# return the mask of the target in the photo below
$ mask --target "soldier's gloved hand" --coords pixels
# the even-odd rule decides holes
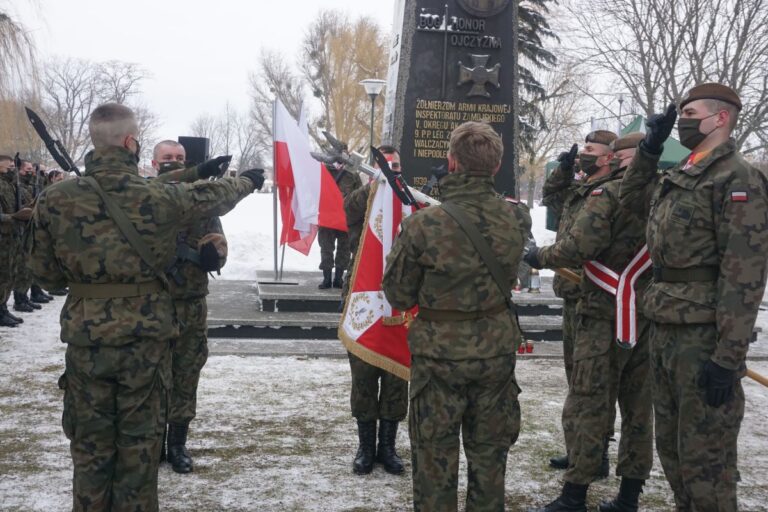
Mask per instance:
[[[578,144],[573,144],[570,150],[566,152],[562,152],[557,159],[560,162],[561,168],[563,171],[571,173],[574,171],[574,166],[576,158],[578,154]]]
[[[261,190],[262,187],[265,180],[264,173],[264,169],[250,169],[241,173],[240,176],[241,177],[249,179],[253,183],[255,190]]]
[[[663,149],[663,144],[670,135],[677,118],[677,107],[673,104],[668,104],[665,114],[654,114],[649,117],[646,122],[647,129],[645,138],[643,142],[644,149],[653,154],[661,154]]]
[[[705,400],[708,405],[715,408],[719,407],[732,399],[736,380],[736,372],[725,368],[710,360],[705,363],[699,378],[699,386],[704,388],[705,392]]]
[[[226,167],[221,167],[224,165],[228,166],[232,158],[231,154],[230,155],[220,156],[209,160],[203,163],[198,166],[198,176],[202,179],[207,179],[214,176],[220,176],[226,169]]]
[[[532,245],[528,248],[527,248],[523,257],[523,261],[533,268],[536,269],[542,269],[543,267],[538,257],[539,253],[539,249],[536,245]]]

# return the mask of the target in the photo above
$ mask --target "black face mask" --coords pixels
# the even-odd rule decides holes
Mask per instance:
[[[597,164],[598,156],[594,155],[588,155],[582,154],[579,156],[580,168],[587,176],[591,176],[596,173],[599,168]]]
[[[718,128],[716,128],[706,134],[700,131],[700,126],[702,121],[718,114],[716,113],[701,119],[681,118],[678,121],[678,131],[681,144],[688,149],[692,150],[700,144],[712,133]]]
[[[158,173],[163,174],[167,172],[183,169],[186,168],[182,162],[174,161],[168,162],[163,162],[159,164],[159,168]]]

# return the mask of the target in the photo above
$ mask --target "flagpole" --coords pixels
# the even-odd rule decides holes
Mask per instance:
[[[277,221],[278,209],[278,195],[277,172],[276,146],[275,142],[276,132],[277,106],[277,98],[273,102],[272,136],[273,134],[273,224],[274,246],[274,261],[275,281],[279,281],[278,268],[278,225]]]

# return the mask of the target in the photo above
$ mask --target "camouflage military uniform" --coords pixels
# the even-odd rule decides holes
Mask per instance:
[[[348,232],[322,227],[318,229],[318,240],[321,250],[321,257],[320,270],[325,270],[330,271],[335,267],[339,276],[349,267],[350,257],[350,249]],[[357,176],[343,169],[339,170],[333,169],[329,166],[329,171],[334,178],[341,191],[342,196],[346,197],[353,191],[361,186],[361,182]],[[334,248],[336,253],[334,260]]]
[[[412,445],[414,504],[415,511],[457,511],[459,436],[461,431],[468,463],[467,511],[504,510],[504,479],[508,449],[516,440],[520,428],[519,389],[515,377],[515,348],[521,337],[519,326],[506,307],[505,300],[474,246],[452,218],[441,207],[429,207],[415,213],[403,222],[403,229],[387,259],[382,288],[393,307],[403,310],[419,305],[421,313],[410,327],[408,339],[412,355],[409,430]],[[509,279],[509,290],[513,286],[526,235],[519,219],[519,209],[495,195],[492,177],[460,173],[443,177],[440,183],[442,199],[459,207],[487,240]],[[477,315],[472,319],[446,320],[468,315]],[[444,318],[426,320],[427,312]]]
[[[141,259],[111,219],[97,193],[81,178],[53,184],[39,197],[33,220],[33,247],[30,264],[34,274],[41,284],[49,288],[71,287],[61,315],[61,340],[67,344],[66,369],[58,384],[65,391],[63,425],[71,447],[74,468],[73,489],[75,510],[114,510],[157,511],[157,473],[170,379],[170,339],[177,338],[179,330],[171,295],[164,288],[153,269]],[[204,216],[224,214],[254,189],[248,179],[229,179],[185,185],[166,185],[139,177],[134,155],[121,147],[98,149],[86,155],[85,176],[93,177],[125,213],[159,264],[170,261],[175,253],[175,237],[180,227]]]
[[[581,294],[577,307],[578,322],[574,347],[574,367],[563,413],[563,424],[569,452],[569,466],[565,475],[565,481],[580,485],[590,484],[599,472],[604,446],[604,434],[612,430],[617,396],[622,416],[622,433],[616,472],[619,476],[641,480],[648,478],[652,464],[652,410],[648,379],[650,367],[647,321],[639,314],[637,320],[637,344],[630,350],[617,345],[615,297],[589,279],[582,279]],[[619,189],[624,170],[620,169],[605,177],[592,180],[579,191],[585,196],[585,203],[575,216],[567,233],[554,245],[540,249],[538,257],[541,264],[550,267],[575,267],[595,259],[620,275],[645,244],[645,218],[640,212],[622,209],[619,202]],[[641,290],[651,277],[647,272],[638,279],[635,289]]]
[[[550,175],[545,182],[543,189],[543,197],[542,204],[554,210],[559,219],[556,241],[562,239],[570,230],[576,215],[585,202],[585,182],[575,181],[573,172],[567,172],[559,165]],[[578,283],[574,283],[556,274],[553,280],[553,289],[556,296],[564,300],[563,307],[562,322],[564,363],[567,380],[570,386],[571,377],[573,366],[573,351],[577,318],[576,313],[576,305],[581,294],[581,288]],[[580,269],[574,271],[580,274]]]
[[[15,195],[13,183],[14,175],[11,171],[0,175],[0,300],[2,304],[6,304],[13,290],[13,277],[16,258],[18,241],[16,236],[17,222],[11,216],[15,211]]]
[[[401,421],[406,417],[408,408],[408,382],[364,361],[348,351],[352,378],[350,400],[352,416],[361,421],[370,421],[381,419]],[[348,227],[349,240],[352,257],[355,257],[365,222],[371,186],[369,183],[355,189],[345,196],[344,204]],[[343,296],[347,295],[350,284],[346,278],[342,292]]]
[[[766,177],[746,162],[731,139],[717,147],[693,165],[677,165],[658,176],[656,170],[659,157],[640,149],[621,185],[622,203],[635,210],[642,204],[650,208],[647,237],[654,268],[654,279],[644,296],[643,311],[651,321],[653,389],[657,449],[664,471],[674,493],[678,510],[737,511],[736,484],[740,478],[737,468],[737,437],[744,411],[744,393],[738,379],[734,398],[717,408],[709,407],[698,381],[703,366],[709,359],[743,377],[748,347],[765,286],[768,245],[768,198]]]
[[[17,236],[16,253],[14,269],[14,278],[13,291],[26,295],[33,283],[33,279],[31,271],[28,264],[28,256],[30,248],[29,240],[27,234],[29,228],[28,223],[23,223],[19,222],[16,231]],[[31,204],[34,198],[33,192],[34,180],[34,175],[27,174],[20,176],[21,194],[21,203],[22,207]]]

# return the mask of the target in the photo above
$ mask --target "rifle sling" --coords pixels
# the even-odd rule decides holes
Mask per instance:
[[[142,239],[130,220],[124,212],[106,193],[99,184],[96,179],[90,176],[81,177],[81,180],[88,184],[97,192],[105,206],[111,218],[125,237],[130,245],[138,254],[143,261],[153,270],[165,289],[168,289],[169,284],[164,272],[156,264],[149,248]]]
[[[515,306],[511,299],[511,289],[509,285],[510,281],[508,277],[487,243],[483,238],[476,226],[467,218],[465,214],[459,207],[454,204],[448,203],[442,203],[440,206],[448,215],[456,221],[467,236],[474,247],[478,252],[502,294],[507,305],[511,312],[515,312]]]

